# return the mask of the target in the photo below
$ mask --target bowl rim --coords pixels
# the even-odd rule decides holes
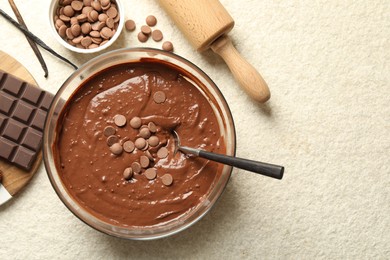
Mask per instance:
[[[235,122],[230,108],[225,97],[219,88],[211,78],[201,69],[196,65],[187,59],[177,54],[159,49],[148,47],[136,47],[132,48],[125,48],[113,50],[102,54],[86,62],[71,74],[64,82],[54,96],[53,101],[56,100],[62,91],[75,75],[89,66],[100,59],[123,52],[145,52],[143,53],[154,52],[171,57],[182,62],[189,64],[210,82],[214,87],[214,89],[219,95],[226,108],[226,112],[231,121],[227,123],[231,123],[232,147],[232,156],[236,156],[237,144],[237,140]],[[171,231],[155,235],[135,237],[125,237],[113,232],[107,232],[89,223],[80,216],[63,200],[62,195],[58,189],[51,173],[50,166],[48,160],[48,151],[52,149],[51,147],[46,148],[45,144],[42,148],[44,164],[46,172],[52,187],[61,201],[74,216],[75,216],[90,227],[104,234],[123,239],[134,240],[152,240],[159,239],[174,235],[190,227],[202,219],[218,202],[224,193],[229,182],[233,171],[233,166],[224,166],[228,168],[227,175],[227,181],[223,186],[219,195],[215,199],[211,206],[206,208],[201,214],[191,221],[178,227]],[[48,134],[46,129],[49,129],[48,115],[45,119],[44,129],[43,144],[47,143]],[[51,103],[48,113],[53,109],[54,102]],[[190,72],[186,71],[186,72],[191,74]]]
[[[48,10],[49,16],[48,14],[49,24],[51,33],[56,40],[60,44],[67,49],[77,53],[84,54],[89,54],[101,52],[111,46],[119,37],[123,30],[125,22],[125,11],[123,6],[120,0],[113,0],[116,2],[118,9],[120,18],[117,30],[111,39],[103,45],[96,48],[90,49],[82,49],[71,45],[62,38],[58,33],[55,27],[54,21],[55,11],[59,3],[59,0],[51,0]]]

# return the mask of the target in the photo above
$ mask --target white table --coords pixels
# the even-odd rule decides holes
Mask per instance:
[[[248,258],[275,259],[311,259],[315,258],[384,259],[390,257],[390,167],[390,2],[386,0],[376,1],[263,1],[249,0],[243,1],[221,0],[236,21],[236,26],[230,34],[239,50],[262,74],[270,86],[273,98],[264,106],[251,101],[237,85],[222,60],[210,51],[203,54],[196,53],[154,0],[125,1],[126,17],[136,20],[138,26],[142,25],[147,15],[155,14],[166,39],[174,43],[176,53],[185,57],[203,69],[218,85],[228,101],[235,120],[238,140],[237,155],[273,163],[283,164],[286,168],[284,180],[278,181],[236,169],[223,197],[206,217],[189,229],[170,238],[146,242],[121,240],[99,233],[84,224],[70,213],[58,198],[50,184],[43,165],[32,181],[21,194],[0,208],[0,259],[120,259],[124,258],[145,259],[157,258],[228,259]],[[23,35],[0,16],[0,48],[21,62],[31,73],[42,88],[55,93],[73,69],[42,50],[50,74],[48,79],[43,78],[43,71]],[[57,43],[50,32],[47,14],[50,1],[46,0],[15,1],[30,30],[54,49],[79,65],[95,56],[70,53]],[[118,42],[109,49],[140,46],[161,47],[150,40],[143,45],[136,40],[136,33],[123,32]],[[0,0],[0,8],[14,17],[7,0]]]

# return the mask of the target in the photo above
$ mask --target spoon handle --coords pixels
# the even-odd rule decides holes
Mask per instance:
[[[282,179],[284,172],[284,167],[282,166],[260,162],[258,161],[251,160],[219,154],[183,146],[179,147],[183,152],[193,154],[203,158],[218,162],[235,167],[253,172],[260,174],[277,179]]]

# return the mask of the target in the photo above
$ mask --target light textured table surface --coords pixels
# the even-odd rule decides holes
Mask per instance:
[[[285,179],[279,181],[235,169],[231,180],[224,194],[209,214],[192,227],[172,237],[154,241],[126,241],[102,234],[85,225],[67,210],[51,187],[43,165],[25,190],[0,208],[0,259],[153,259],[157,258],[192,259],[345,259],[390,259],[390,4],[389,0],[293,1],[221,0],[237,23],[230,34],[239,50],[262,74],[268,83],[273,96],[266,105],[259,105],[249,99],[237,85],[222,60],[210,51],[200,55],[194,51],[177,28],[153,0],[131,1],[125,0],[126,18],[134,19],[140,27],[148,14],[155,14],[166,39],[174,43],[176,53],[185,57],[203,69],[217,84],[228,101],[236,124],[239,156],[285,165]],[[42,88],[55,93],[73,69],[42,50],[50,75],[48,79],[44,79],[42,69],[22,34],[0,16],[0,48],[21,62],[31,73]],[[51,34],[48,23],[48,0],[15,1],[30,30],[57,51],[79,65],[95,56],[70,53],[57,43]],[[124,31],[118,41],[110,49],[139,46],[160,47],[161,43],[148,42],[140,45],[135,34]],[[7,0],[0,0],[0,8],[14,17]]]

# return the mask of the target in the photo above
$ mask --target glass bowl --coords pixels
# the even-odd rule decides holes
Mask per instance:
[[[55,153],[54,149],[57,136],[58,135],[57,128],[61,118],[61,113],[65,107],[67,102],[83,83],[90,77],[101,71],[116,65],[126,63],[141,63],[147,60],[154,60],[178,68],[188,74],[193,76],[191,82],[206,98],[211,105],[212,109],[218,120],[219,127],[226,147],[226,154],[234,157],[236,148],[236,139],[234,123],[230,110],[222,94],[218,88],[208,76],[196,66],[187,60],[175,54],[156,49],[146,48],[131,48],[112,51],[94,58],[85,64],[76,71],[66,80],[57,93],[49,110],[45,124],[44,135],[43,153],[44,161],[48,176],[54,189],[62,201],[74,215],[90,226],[104,233],[118,237],[128,239],[145,240],[165,237],[176,233],[187,228],[202,218],[212,207],[221,195],[229,180],[232,172],[232,167],[224,165],[220,176],[201,202],[192,210],[171,222],[146,228],[123,227],[114,225],[103,221],[93,215],[77,202],[68,192],[62,181],[56,166],[54,157]]]

